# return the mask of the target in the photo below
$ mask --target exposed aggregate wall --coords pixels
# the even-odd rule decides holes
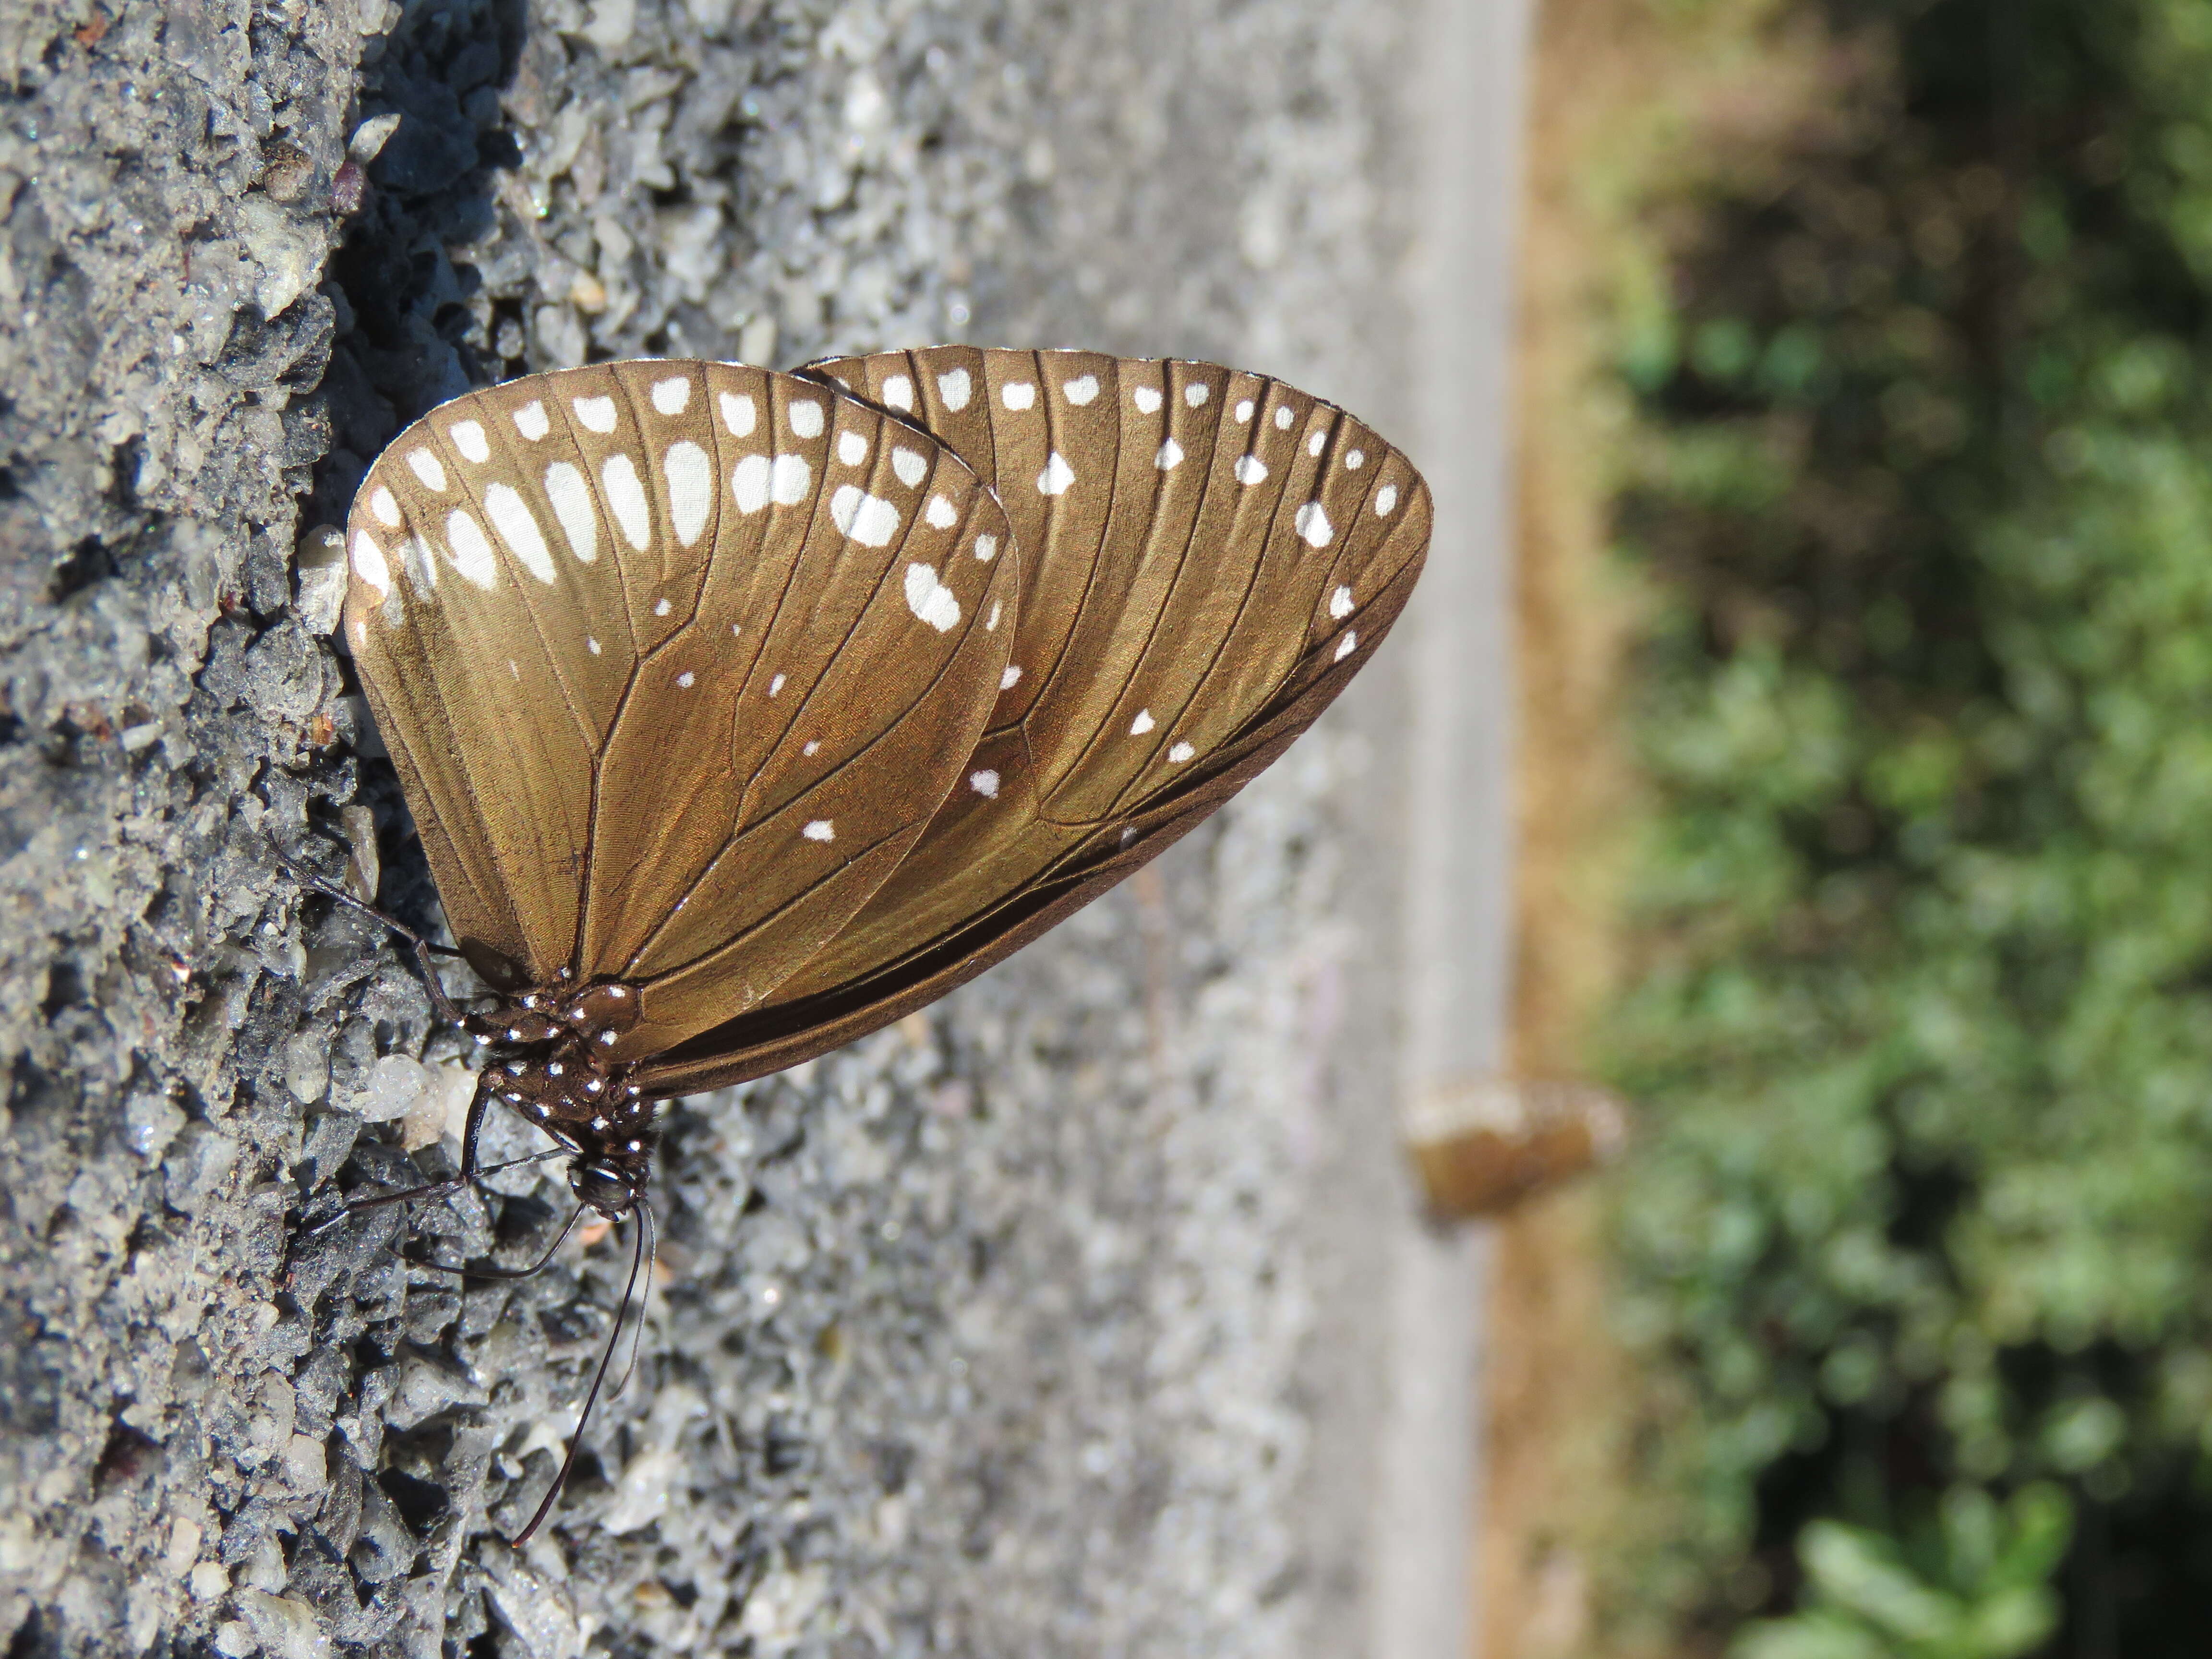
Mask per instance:
[[[1403,1200],[1389,1159],[1393,878],[1386,858],[1401,696],[1389,669],[1168,861],[937,1010],[792,1075],[672,1107],[657,1203],[662,1243],[635,1378],[599,1418],[553,1528],[520,1553],[501,1542],[548,1481],[628,1262],[617,1235],[519,1285],[465,1283],[404,1265],[394,1214],[303,1241],[296,1224],[359,1182],[449,1168],[459,1047],[378,930],[297,890],[275,853],[381,866],[383,902],[427,924],[436,904],[390,771],[328,638],[327,586],[293,556],[397,426],[465,386],[611,352],[772,360],[951,337],[1222,356],[1288,376],[1390,427],[1401,360],[1390,65],[1408,47],[1390,4],[754,0],[4,0],[0,33],[0,1054],[8,1068],[0,1229],[0,1631],[17,1654],[259,1653],[1223,1655],[1342,1652],[1359,1599],[1363,1432],[1376,1388],[1374,1218]],[[559,1180],[526,1169],[412,1220],[418,1250],[550,1236]]]

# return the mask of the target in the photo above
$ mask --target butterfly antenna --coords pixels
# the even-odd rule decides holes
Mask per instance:
[[[510,1541],[510,1547],[519,1549],[527,1543],[544,1522],[569,1476],[590,1418],[607,1375],[619,1335],[620,1328],[645,1261],[646,1231],[642,1226],[634,1233],[633,1262],[614,1323],[562,1461],[554,1480],[531,1519]]]
[[[611,1397],[619,1396],[627,1387],[638,1362],[641,1347],[647,1307],[651,1293],[653,1271],[657,1265],[657,1224],[651,1208],[641,1202],[638,1208],[642,1218],[647,1247],[646,1292],[641,1301],[637,1322],[634,1330],[632,1352],[622,1378],[616,1386]]]

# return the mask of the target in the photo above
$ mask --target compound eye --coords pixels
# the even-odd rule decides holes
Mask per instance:
[[[634,1206],[636,1196],[623,1171],[606,1162],[579,1162],[572,1164],[569,1172],[571,1188],[579,1200],[611,1218],[619,1218]]]

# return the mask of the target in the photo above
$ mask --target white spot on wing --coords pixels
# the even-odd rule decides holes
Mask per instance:
[[[934,568],[919,562],[908,564],[904,579],[905,597],[911,612],[939,633],[949,631],[960,620],[961,608],[951,591],[941,583]]]
[[[814,399],[800,399],[793,402],[787,408],[787,418],[792,431],[800,437],[811,438],[819,436],[823,429],[823,413],[822,404]]]
[[[1075,473],[1063,456],[1056,450],[1050,453],[1047,465],[1037,479],[1037,487],[1042,494],[1050,496],[1055,496],[1065,493],[1075,483]]]
[[[832,821],[825,819],[816,819],[805,823],[801,832],[804,838],[820,842],[829,842],[834,840],[835,831]]]
[[[1064,395],[1071,404],[1078,406],[1089,405],[1098,394],[1099,384],[1095,375],[1085,374],[1066,383],[1063,388]]]
[[[447,487],[447,475],[439,458],[428,449],[418,447],[408,453],[407,460],[410,469],[425,487],[434,491],[443,492]]]
[[[602,654],[602,647],[595,637],[587,636],[586,642],[590,653],[595,656]]]
[[[602,466],[601,478],[609,507],[626,541],[635,550],[644,551],[651,538],[651,518],[647,499],[632,459],[627,453],[618,453],[608,458]]]
[[[653,608],[653,615],[664,617],[670,614],[672,607],[670,600],[664,597],[657,600]]]
[[[1155,721],[1148,708],[1139,710],[1132,723],[1130,729],[1130,735],[1141,735],[1153,729]]]
[[[1210,386],[1203,381],[1194,381],[1186,386],[1184,396],[1187,405],[1194,408],[1203,405],[1210,396]]]
[[[1348,630],[1343,636],[1334,654],[1334,660],[1340,662],[1352,653],[1357,645],[1357,634]]]
[[[1375,500],[1375,509],[1378,516],[1386,516],[1395,508],[1399,494],[1395,484],[1385,484],[1376,494]]]
[[[1340,620],[1350,614],[1355,605],[1352,588],[1348,585],[1339,586],[1333,591],[1329,604],[1329,614],[1332,619]]]
[[[900,516],[895,504],[867,494],[855,485],[841,485],[832,497],[830,514],[838,531],[862,546],[878,547],[887,545],[899,528]]]
[[[1234,418],[1238,424],[1247,424],[1252,420],[1255,407],[1254,401],[1249,398],[1238,401],[1233,411]]]
[[[1348,470],[1358,470],[1364,464],[1365,458],[1363,449],[1354,448],[1348,452],[1345,458],[1345,465]]]
[[[1010,665],[1001,672],[1000,689],[1002,692],[1012,689],[1022,678],[1023,671],[1018,665]]]
[[[1274,417],[1274,424],[1279,430],[1287,430],[1291,424],[1294,418],[1293,410],[1287,405],[1278,406]]]
[[[1002,401],[1006,408],[1012,410],[1026,410],[1034,406],[1036,388],[1032,382],[1013,382],[1002,387]]]
[[[398,529],[402,525],[403,516],[393,496],[388,488],[380,485],[370,498],[370,509],[374,517],[387,528]]]
[[[536,579],[549,585],[555,581],[555,567],[542,532],[520,493],[505,483],[493,483],[485,491],[484,506],[496,532],[510,551]]]
[[[927,463],[921,453],[900,446],[894,449],[892,456],[893,471],[901,483],[909,489],[917,487],[927,471]]]
[[[981,534],[977,536],[973,545],[974,556],[980,562],[988,563],[994,558],[998,550],[998,539],[994,535]]]
[[[933,527],[942,530],[951,528],[957,522],[957,514],[950,501],[941,494],[933,494],[927,503],[924,515],[927,523]]]
[[[456,510],[448,516],[446,526],[448,556],[460,574],[477,587],[489,591],[496,585],[497,564],[491,545],[474,517],[464,510]]]
[[[725,392],[719,395],[718,402],[725,425],[732,435],[743,437],[750,435],[756,428],[757,410],[753,398],[749,395]]]
[[[848,430],[839,434],[836,449],[838,459],[845,465],[856,466],[866,460],[869,452],[868,440],[857,432]]]
[[[1170,438],[1163,443],[1155,456],[1155,466],[1162,471],[1173,470],[1184,458],[1184,453],[1175,439]]]
[[[771,466],[769,458],[763,454],[747,455],[738,462],[732,475],[731,486],[735,503],[741,514],[750,515],[766,506],[769,499]]]
[[[1294,517],[1294,527],[1297,534],[1310,546],[1317,549],[1328,544],[1333,538],[1334,529],[1321,501],[1310,501],[1299,507]]]
[[[775,457],[771,468],[769,495],[774,504],[784,506],[795,505],[805,500],[811,485],[811,468],[804,455],[783,454]]]
[[[985,632],[994,632],[1001,617],[1002,607],[1000,602],[994,600],[985,624]]]
[[[545,489],[572,552],[580,562],[591,563],[596,559],[597,512],[593,497],[580,470],[565,460],[550,465],[545,474]]]
[[[886,407],[911,411],[913,406],[913,388],[911,380],[906,375],[893,375],[885,380],[883,389],[882,401]]]
[[[672,444],[663,459],[672,525],[680,545],[689,548],[699,540],[710,513],[713,495],[712,462],[702,447],[688,439]],[[675,383],[688,386],[687,380]]]
[[[1000,781],[998,772],[982,768],[970,774],[968,781],[974,792],[988,799],[996,799]]]
[[[457,422],[448,428],[447,436],[465,459],[473,464],[480,465],[489,460],[490,453],[486,434],[481,424],[472,419]]]
[[[972,392],[972,386],[969,371],[964,368],[956,368],[940,374],[937,379],[939,394],[947,410],[958,412],[968,405]]]
[[[352,562],[356,574],[380,596],[388,595],[391,583],[390,571],[382,551],[372,538],[364,531],[356,531],[352,544]]]
[[[1326,444],[1327,434],[1325,429],[1317,428],[1310,434],[1307,447],[1310,457],[1319,458]]]
[[[1172,764],[1182,764],[1192,759],[1196,752],[1193,745],[1187,742],[1177,742],[1168,750],[1168,759]]]
[[[1257,485],[1268,476],[1268,470],[1256,455],[1248,453],[1239,457],[1233,469],[1237,481],[1247,486]]]
[[[695,683],[695,674],[690,671],[686,671],[678,675],[677,683],[680,688],[690,689]]]
[[[526,440],[534,442],[543,440],[550,430],[550,419],[542,400],[533,400],[514,411],[512,418],[516,428]]]
[[[1162,405],[1162,392],[1158,387],[1139,385],[1132,391],[1133,402],[1139,410],[1148,414],[1157,412]]]
[[[580,397],[572,399],[572,407],[579,421],[587,430],[602,434],[611,434],[614,430],[617,417],[615,402],[611,396]]]
[[[677,376],[656,381],[651,388],[650,398],[655,410],[665,416],[678,416],[687,408],[692,388],[689,377]]]

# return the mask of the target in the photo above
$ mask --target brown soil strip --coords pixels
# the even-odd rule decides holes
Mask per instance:
[[[1609,507],[1632,433],[1626,398],[1607,371],[1620,314],[1664,279],[1662,218],[1694,180],[1757,154],[1776,131],[1820,102],[1809,83],[1819,56],[1775,34],[1776,0],[1735,0],[1689,9],[1642,0],[1540,0],[1531,80],[1516,388],[1519,678],[1517,927],[1513,1066],[1524,1078],[1581,1075],[1584,1036],[1611,993],[1624,951],[1618,901],[1637,798],[1619,717],[1625,657],[1636,625],[1633,587],[1608,554]],[[1534,1198],[1499,1223],[1487,1316],[1486,1493],[1475,1564],[1480,1659],[1611,1659],[1680,1651],[1662,1632],[1628,1631],[1602,1585],[1636,1505],[1626,1457],[1639,1382],[1607,1322],[1602,1179]]]

